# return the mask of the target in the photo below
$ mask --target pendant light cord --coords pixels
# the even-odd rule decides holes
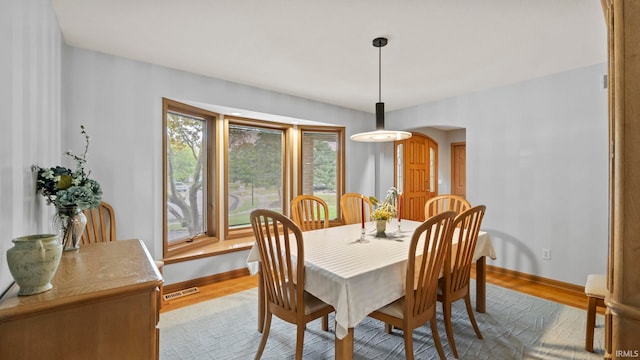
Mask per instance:
[[[378,59],[379,63],[378,71],[379,81],[379,99],[375,106],[376,130],[374,131],[365,132],[351,135],[351,139],[355,141],[368,142],[377,142],[398,141],[406,139],[411,137],[411,133],[403,131],[393,131],[385,130],[384,121],[384,117],[385,113],[384,109],[385,105],[382,101],[381,94],[382,81],[381,58],[381,48],[388,44],[388,39],[383,37],[378,37],[373,40],[372,45],[379,49]]]
[[[381,102],[381,47],[377,48],[379,49],[379,102]]]

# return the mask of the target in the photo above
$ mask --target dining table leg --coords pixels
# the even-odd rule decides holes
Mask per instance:
[[[344,338],[340,339],[337,337],[335,337],[335,360],[353,360],[354,334],[354,328],[350,327],[348,330],[347,334]]]
[[[486,256],[482,256],[476,260],[476,310],[481,313],[486,313]]]

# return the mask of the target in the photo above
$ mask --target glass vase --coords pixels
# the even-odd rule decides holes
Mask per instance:
[[[76,207],[69,208],[57,208],[57,212],[54,218],[54,227],[57,229],[64,251],[70,251],[79,249],[81,237],[85,229],[87,220],[82,210]]]

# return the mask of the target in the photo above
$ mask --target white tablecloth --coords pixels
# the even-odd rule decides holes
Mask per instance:
[[[355,224],[304,232],[305,260],[305,290],[334,307],[336,322],[336,337],[342,339],[347,333],[347,328],[354,327],[373,311],[403,296],[409,244],[413,231],[420,223],[406,220],[401,221],[403,232],[397,233],[397,223],[394,219],[387,227],[388,238],[375,238],[375,224],[367,224],[367,243],[353,243],[359,238],[361,225]],[[496,257],[489,235],[481,230],[474,255],[474,261],[483,256]],[[247,266],[252,275],[258,272],[259,252],[254,244],[247,259]]]

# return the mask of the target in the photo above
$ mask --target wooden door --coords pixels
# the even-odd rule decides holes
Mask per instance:
[[[462,142],[451,144],[451,167],[452,171],[451,178],[451,193],[455,195],[459,195],[466,198],[466,143]]]
[[[437,143],[431,139],[421,134],[413,134],[412,137],[406,140],[396,142],[395,147],[396,154],[395,158],[396,164],[396,187],[403,193],[403,219],[420,221],[424,221],[424,206],[427,199],[437,194]]]

